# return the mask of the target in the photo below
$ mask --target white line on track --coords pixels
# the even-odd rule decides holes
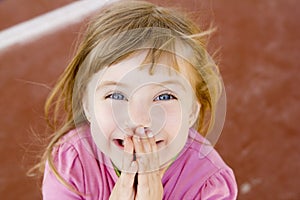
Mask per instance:
[[[22,23],[16,25],[4,30],[0,32],[0,51],[4,50],[12,45],[26,43],[36,39],[48,33],[50,33],[66,26],[72,24],[82,21],[86,17],[107,3],[113,1],[107,0],[81,0],[47,13]]]

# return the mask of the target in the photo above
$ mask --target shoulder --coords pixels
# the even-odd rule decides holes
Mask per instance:
[[[199,167],[200,165],[203,172],[197,172],[198,176],[205,177],[203,180],[202,185],[199,189],[199,196],[202,199],[225,199],[232,200],[237,198],[237,185],[235,177],[233,171],[224,161],[221,157],[219,153],[214,149],[210,142],[200,135],[199,133],[192,129],[190,132],[190,136],[195,136],[189,147],[190,154],[198,155],[194,160]]]
[[[80,196],[76,192],[85,193],[84,183],[79,181],[84,179],[84,172],[83,163],[81,159],[82,157],[79,148],[78,150],[79,142],[78,136],[75,130],[71,130],[62,137],[56,144],[53,148],[52,153],[52,163],[48,160],[46,163],[43,180],[42,191],[44,199],[58,199],[62,198],[69,199],[80,199]]]
[[[86,125],[75,128],[69,131],[62,137],[58,141],[53,148],[52,153],[52,157],[55,165],[58,167],[61,165],[65,166],[69,164],[72,164],[75,160],[80,161],[81,158],[85,157],[87,153],[86,150],[89,150],[90,154],[94,153],[92,147],[91,136],[90,136],[88,127]]]
[[[84,167],[85,171],[93,167],[99,168],[99,163],[109,165],[111,164],[108,158],[99,150],[94,142],[90,132],[90,126],[86,124],[83,125],[75,128],[76,129],[71,130],[67,133],[61,138],[53,149],[53,159],[54,163],[58,166],[74,166],[74,162],[81,163]],[[89,163],[89,165],[85,164]]]
[[[79,157],[84,163],[89,161],[87,160],[97,160],[101,161],[106,158],[103,153],[99,150],[93,140],[90,130],[90,126],[88,124],[84,124],[82,125],[77,127],[73,129],[68,132],[58,141],[56,145],[53,149],[53,156],[54,160],[61,158],[63,159],[64,157],[69,156],[70,160],[72,158]]]
[[[235,178],[232,170],[227,168],[223,168],[218,171],[212,174],[204,183],[200,189],[198,195],[199,199],[220,199],[235,200],[237,197],[237,186]]]
[[[178,191],[181,191],[182,198],[203,199],[220,199],[220,197],[224,197],[224,199],[236,199],[237,191],[237,187],[235,177],[233,171],[223,160],[218,153],[209,142],[194,130],[190,130],[189,138],[183,150],[176,160],[172,165],[167,172],[170,174],[176,174],[178,178],[174,183],[175,187],[180,187]],[[180,182],[185,184],[176,184]]]
[[[61,180],[55,175],[54,170],[47,161],[44,174],[43,187],[43,197],[53,197],[55,199],[74,197],[73,199],[77,199],[78,196],[74,190],[82,194],[92,193],[99,196],[101,192],[100,190],[107,181],[113,182],[113,179],[109,179],[111,171],[112,171],[103,164],[106,157],[97,148],[92,139],[90,132],[89,126],[85,125],[72,130],[62,137],[54,148],[52,154],[54,167],[58,174],[59,174],[66,184],[63,184]],[[71,187],[74,191],[70,190],[70,187],[66,187],[66,185]],[[54,190],[58,192],[53,193]],[[94,184],[97,183],[97,186]]]
[[[84,127],[79,127],[68,132],[62,137],[58,141],[53,148],[52,152],[52,156],[53,166],[51,165],[49,159],[46,164],[44,175],[43,188],[43,192],[49,191],[46,188],[51,188],[62,183],[64,185],[63,180],[66,184],[65,185],[71,184],[72,187],[77,190],[82,192],[82,186],[78,180],[84,180],[84,160],[86,156],[84,150],[85,146],[88,147],[87,142],[88,134]],[[63,181],[59,180],[61,177]],[[60,177],[56,176],[59,175]]]
[[[221,169],[230,169],[230,168],[224,161],[218,152],[214,148],[208,140],[201,135],[195,130],[190,128],[189,137],[185,146],[182,153],[188,156],[192,157],[193,162],[200,164],[200,162],[203,166],[203,164],[213,172],[215,171],[219,171]]]

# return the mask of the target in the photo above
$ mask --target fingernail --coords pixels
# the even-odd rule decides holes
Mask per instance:
[[[151,132],[153,131],[149,131],[147,135],[149,136],[147,137],[154,137],[153,133]]]
[[[142,135],[140,136],[145,135],[145,132],[144,127],[138,127],[136,130],[138,134]]]

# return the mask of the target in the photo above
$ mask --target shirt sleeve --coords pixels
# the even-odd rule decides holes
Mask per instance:
[[[72,145],[63,144],[57,148],[54,152],[54,163],[56,168],[58,172],[61,176],[66,182],[69,186],[69,187],[62,183],[56,176],[53,171],[50,167],[48,162],[46,162],[45,170],[43,179],[42,190],[43,200],[55,200],[59,199],[70,200],[80,200],[84,198],[79,194],[84,192],[83,187],[83,171],[82,164],[79,158],[78,154],[76,150]]]
[[[198,199],[213,200],[236,200],[237,198],[237,186],[236,181],[234,177],[234,175],[232,171],[228,169],[221,169],[207,180],[201,189],[200,194],[200,198]]]

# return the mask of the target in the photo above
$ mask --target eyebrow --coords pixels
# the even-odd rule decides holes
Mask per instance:
[[[113,81],[104,81],[102,82],[98,85],[96,90],[100,89],[101,87],[116,86],[127,87],[127,84]],[[166,80],[168,81],[156,82],[152,82],[155,83],[159,85],[179,85],[185,92],[186,90],[186,89],[183,84],[176,80]]]
[[[186,90],[186,89],[183,84],[176,80],[169,80],[167,81],[160,82],[157,84],[165,85],[163,84],[169,85],[173,85],[171,84],[175,85],[179,85],[185,92]]]
[[[123,83],[112,81],[105,81],[101,82],[97,87],[96,90],[100,89],[102,87],[115,86],[119,86],[126,87],[127,85]]]

